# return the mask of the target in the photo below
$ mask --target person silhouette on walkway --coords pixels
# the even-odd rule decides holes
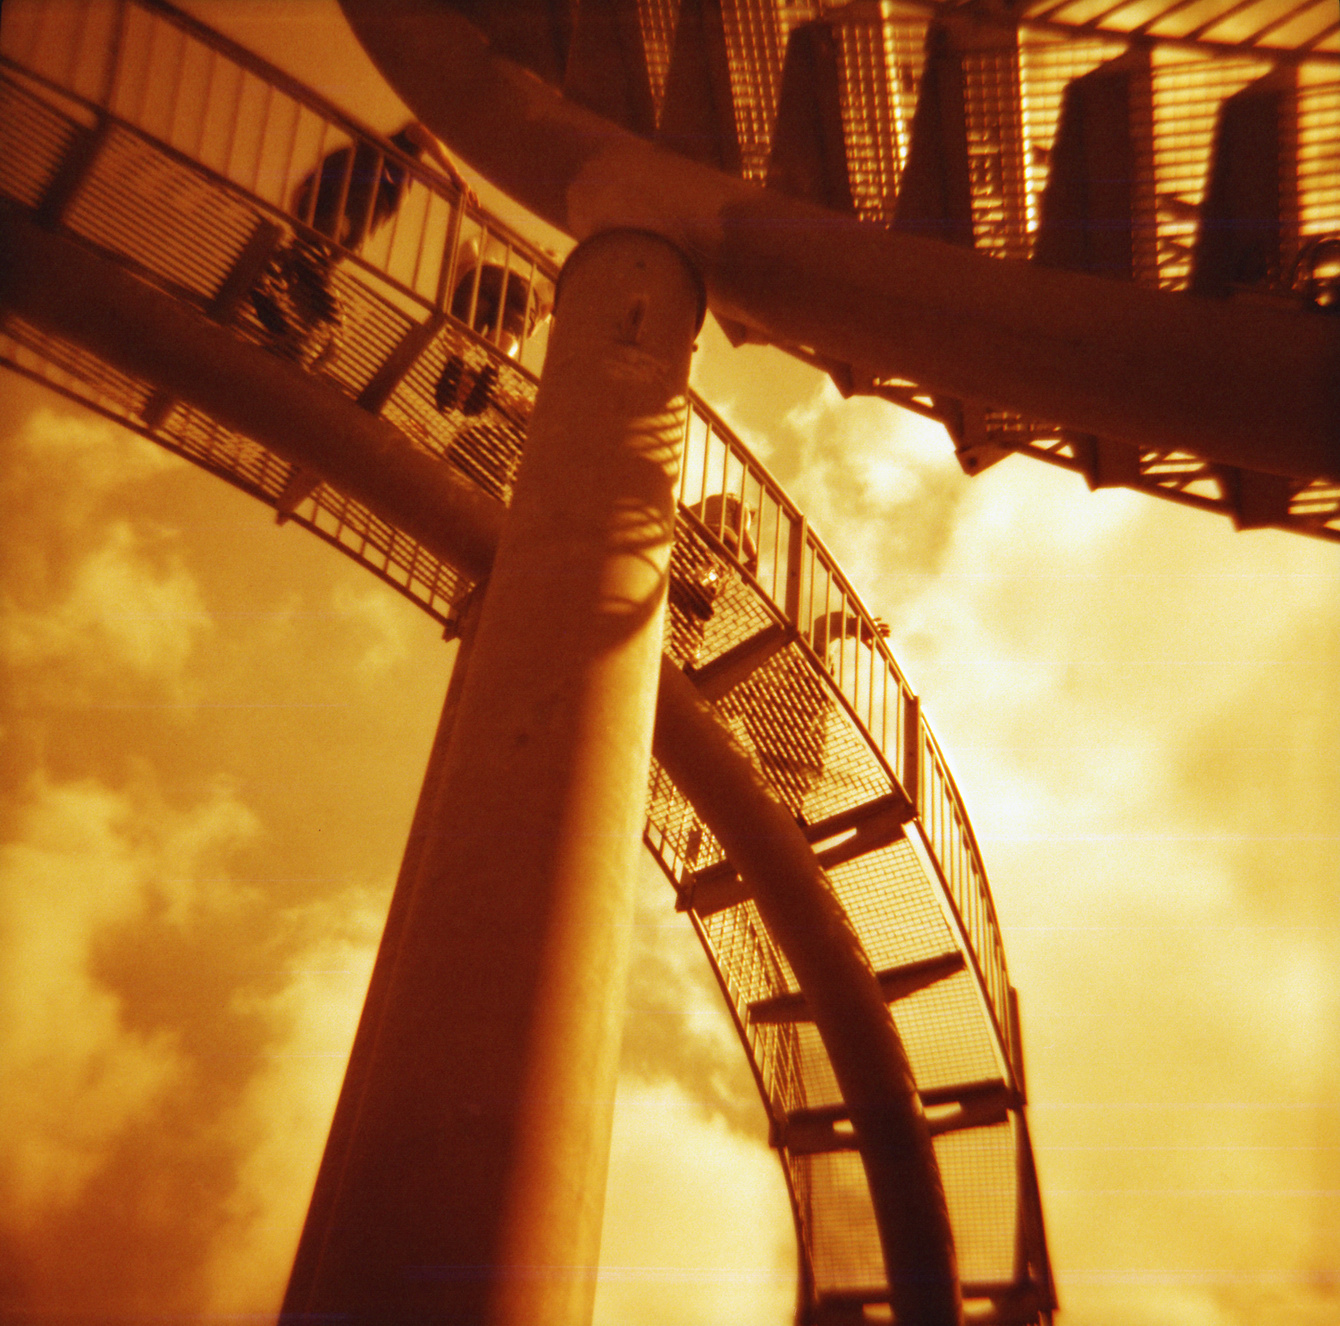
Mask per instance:
[[[301,354],[305,343],[317,336],[326,342],[316,361],[323,361],[332,352],[343,314],[331,280],[341,250],[357,252],[366,239],[395,215],[405,196],[410,178],[407,158],[419,161],[426,154],[448,177],[468,202],[474,197],[462,176],[429,129],[413,120],[390,136],[385,148],[367,139],[332,150],[296,187],[290,211],[314,233],[299,230],[274,255],[250,298],[261,325],[282,341],[291,353]]]

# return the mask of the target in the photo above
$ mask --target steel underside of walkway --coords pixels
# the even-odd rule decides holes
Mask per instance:
[[[936,1140],[969,1308],[984,1319],[1026,1323],[1047,1315],[1054,1303],[1025,1118],[1017,1017],[983,865],[952,777],[876,625],[801,513],[707,406],[695,400],[687,438],[665,648],[808,838],[884,987]],[[164,6],[129,4],[122,29],[78,33],[71,5],[39,29],[6,15],[0,88],[0,189],[9,211],[259,354],[286,355],[247,297],[269,253],[312,220],[290,212],[294,186],[330,149],[352,141],[387,146],[334,107]],[[1197,255],[1223,103],[1282,70],[1288,77],[1292,151],[1274,268],[1224,298],[1296,301],[1287,276],[1310,243],[1340,230],[1340,42],[1326,6],[1241,4],[1215,24],[1178,19],[1184,5],[1035,3],[990,30],[1012,41],[960,44],[967,124],[966,225],[976,249],[1021,259],[1043,233],[1068,85],[1134,52],[1148,63],[1148,168],[1130,223],[1130,280],[1185,290],[1209,269]],[[284,363],[339,413],[357,411],[472,494],[486,526],[510,498],[547,333],[541,318],[526,328],[516,357],[503,354],[505,310],[488,292],[519,281],[527,307],[545,308],[558,272],[551,258],[408,161],[413,184],[399,218],[334,268],[345,324],[334,356],[299,354]],[[794,974],[713,832],[660,764],[652,763],[646,837],[719,978],[754,1070],[794,1202],[808,1320],[875,1318],[888,1297],[871,1201],[841,1094]],[[338,547],[452,629],[480,568],[452,565],[345,493],[193,405],[7,310],[0,345],[3,362],[182,455]],[[772,10],[742,3],[720,5],[742,174],[767,178],[788,38],[804,19],[832,25],[838,120],[856,214],[895,223],[899,190],[913,154],[927,29],[948,7],[898,3],[876,24],[871,7]],[[1178,452],[1127,448],[925,394],[915,382],[864,382],[851,365],[823,364],[846,390],[875,392],[948,421],[969,469],[1014,449],[1081,472],[1094,487],[1121,484],[1229,515],[1237,522],[1340,538],[1340,488],[1320,480],[1282,486]],[[672,56],[670,8],[640,5],[652,92],[663,101]],[[459,364],[451,400],[441,390],[453,360]],[[757,555],[742,552],[748,511]]]
[[[809,294],[840,291],[842,316],[861,325],[844,337],[774,295],[798,276],[719,291],[725,331],[736,342],[767,340],[830,373],[842,394],[876,394],[944,422],[969,474],[1018,452],[1079,472],[1092,488],[1123,486],[1230,517],[1238,529],[1276,527],[1330,539],[1340,537],[1340,442],[1333,429],[1337,344],[1333,315],[1340,297],[1340,26],[1325,1],[1079,0],[772,4],[735,0],[610,0],[624,20],[617,42],[597,23],[520,36],[502,26],[489,48],[546,80],[566,101],[631,130],[626,160],[587,161],[593,179],[604,168],[638,173],[632,194],[573,198],[580,180],[548,181],[529,201],[553,223],[582,234],[582,208],[632,215],[662,168],[633,147],[648,138],[713,171],[677,178],[674,193],[702,192],[686,215],[711,212],[714,191],[731,200],[714,223],[805,222],[821,234],[822,216],[791,215],[775,202],[751,211],[721,183],[731,176],[886,229],[1010,260],[1018,280],[944,261],[939,289],[969,282],[945,323],[974,348],[921,349],[935,318],[898,342],[896,325],[938,298],[893,269],[921,259],[872,243],[860,259],[880,296],[860,301],[861,274],[833,261]],[[972,310],[992,325],[1009,322],[992,284],[1010,284],[1004,307],[1047,306],[1032,338],[1079,300],[1085,312],[1065,327],[1088,352],[1050,370],[1051,388],[1095,363],[1105,367],[1067,393],[1022,382],[1034,345],[979,337]],[[1198,430],[1221,386],[1247,376],[1281,344],[1301,363],[1317,335],[1327,345],[1314,373],[1283,388],[1268,371],[1260,390]],[[537,96],[526,121],[549,118],[565,152],[600,154],[600,138]],[[396,49],[394,7],[345,3],[363,38]],[[1275,329],[1228,368],[1229,324],[1275,324]],[[490,165],[489,116],[454,146]],[[420,112],[447,133],[465,122],[426,94]],[[1131,319],[1130,338],[1090,343],[1088,327]],[[500,116],[525,83],[499,69]],[[1326,439],[1306,458],[1292,448],[1315,425]],[[500,170],[522,126],[514,123],[498,141]],[[1118,403],[1149,398],[1159,405],[1138,419]],[[693,42],[676,45],[679,14],[692,14]],[[1144,307],[1138,291],[1193,295]],[[1085,282],[1049,291],[1041,270]],[[472,23],[490,26],[489,4],[469,6]],[[1161,339],[1151,362],[1138,363],[1151,334]],[[1175,380],[1160,382],[1159,364],[1179,364]],[[861,244],[858,231],[842,231],[842,247]]]

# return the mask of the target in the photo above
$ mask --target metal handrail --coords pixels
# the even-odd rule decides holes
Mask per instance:
[[[968,919],[962,925],[996,1037],[1011,1064],[1012,1022],[998,992],[1008,988],[1003,965],[992,960],[999,951],[999,935],[985,890],[985,874],[952,778],[932,779],[939,791],[932,796],[927,778],[916,778],[917,764],[934,765],[935,754],[917,757],[915,751],[938,752],[929,729],[918,718],[915,742],[908,743],[905,724],[916,711],[912,693],[879,633],[879,627],[798,509],[713,411],[694,400],[681,484],[682,512],[750,584],[777,620],[787,623],[805,656],[892,778],[902,786],[916,785],[919,813],[938,815],[951,834],[941,838],[936,869],[949,909]],[[334,494],[323,491],[313,496],[314,516],[303,520],[419,603],[425,601],[412,585],[414,557],[403,575],[392,575],[386,555]],[[281,205],[254,194],[242,183],[102,110],[90,98],[61,94],[71,105],[104,117],[180,163],[190,162],[203,179],[256,212],[302,223]],[[342,261],[357,279],[412,306],[417,317],[431,310],[453,316],[440,295],[433,301],[363,255],[349,253]],[[753,503],[760,533],[772,532],[771,551],[752,566],[745,552],[743,513]],[[286,479],[281,468],[272,467],[241,485],[272,503]],[[472,318],[455,333],[501,359],[500,347],[474,331]],[[737,497],[735,524],[728,527],[728,503],[720,501],[714,523],[705,508],[709,497]],[[459,248],[445,250],[442,272],[450,272]],[[533,381],[534,373],[523,362],[514,371]],[[214,471],[236,480],[221,462]],[[329,514],[335,526],[324,530],[320,522]],[[151,4],[156,14],[167,7]]]
[[[397,155],[381,136],[280,71],[161,0],[122,0],[120,35],[95,83],[105,92],[102,102],[79,93],[80,72],[73,58],[62,67],[75,73],[63,83],[56,69],[28,69],[3,52],[0,63],[59,91],[100,116],[135,132],[296,229],[310,230],[311,217],[296,217],[288,205],[303,174],[316,170],[328,151],[346,146]],[[797,506],[714,410],[693,396],[679,494],[684,518],[698,520],[814,656],[817,672],[901,789],[919,782],[907,768],[906,722],[913,693],[881,634],[881,628]],[[395,156],[417,186],[443,205],[441,250],[420,280],[397,275],[393,257],[405,249],[405,235],[391,236],[381,252],[343,250],[342,261],[361,269],[422,311],[452,315],[451,278],[462,267],[462,251],[474,246],[476,255],[501,250],[505,265],[515,255],[543,280],[556,283],[559,266],[551,256],[465,200],[450,181],[405,156]],[[932,780],[921,778],[917,812],[953,827],[926,836],[973,951],[1002,1044],[1008,1040],[1008,980],[983,865],[956,787],[942,807],[931,796]],[[193,42],[269,87],[252,161],[238,163],[238,126],[228,126],[223,160],[210,161],[206,132],[196,131],[193,143],[171,141],[182,136],[181,70],[191,56]],[[772,540],[753,568],[741,554],[743,528],[728,528],[728,501],[719,502],[715,522],[702,516],[704,504],[713,497],[736,498],[739,522],[752,510],[758,531]],[[305,152],[296,126],[270,158],[263,151],[270,128],[283,113],[281,97],[318,118],[320,132],[307,131]],[[169,43],[136,28],[137,16],[160,23],[181,38],[158,65],[144,58],[136,76],[134,56]],[[465,324],[472,337],[497,348],[500,323],[476,332],[474,313],[483,262],[477,261]],[[516,369],[536,381],[539,364],[528,361],[527,347],[543,350],[543,336],[527,335]],[[921,749],[939,752],[929,726],[920,718]],[[147,93],[150,85],[171,89],[167,102],[156,106]],[[211,88],[235,77],[212,63]],[[238,115],[244,84],[238,81],[233,114]],[[416,252],[423,247],[423,234],[411,237]],[[990,922],[968,923],[979,914]],[[419,224],[427,230],[427,208]]]

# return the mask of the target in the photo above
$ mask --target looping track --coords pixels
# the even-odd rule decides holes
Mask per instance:
[[[694,399],[683,467],[666,647],[804,830],[884,988],[929,1120],[953,1225],[965,1300],[975,1319],[1025,1323],[1049,1317],[1054,1301],[1028,1135],[1017,1014],[985,872],[952,776],[878,628],[802,514],[719,418]],[[141,0],[103,31],[74,5],[7,10],[0,75],[0,191],[9,207],[252,343],[285,354],[248,297],[270,256],[313,221],[288,212],[298,181],[333,148],[353,141],[382,157],[386,142],[254,57],[167,8]],[[544,350],[544,324],[531,328],[515,359],[502,354],[505,307],[487,293],[520,282],[528,305],[550,299],[557,265],[501,222],[463,201],[443,178],[405,161],[412,183],[398,217],[332,269],[345,322],[333,357],[297,362],[496,500],[507,501]],[[871,1203],[843,1099],[795,977],[715,838],[660,766],[652,766],[646,838],[715,969],[754,1070],[792,1196],[801,1252],[802,1316],[813,1321],[878,1318],[889,1297]],[[360,562],[451,629],[472,581],[358,503],[162,389],[5,310],[0,345],[4,363],[101,412],[251,494]]]

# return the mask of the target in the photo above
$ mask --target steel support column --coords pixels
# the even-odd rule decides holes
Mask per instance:
[[[391,425],[368,414],[331,387],[229,332],[67,237],[42,232],[16,210],[0,206],[0,307],[93,353],[124,372],[145,377],[292,461],[313,469],[442,558],[474,576],[484,577],[493,563],[504,513],[498,503],[450,476],[446,467],[415,451]],[[938,1302],[930,1312],[903,1311],[910,1321],[952,1322],[958,1313],[952,1246],[943,1212],[943,1193],[906,1071],[906,1062],[873,972],[849,928],[836,913],[824,876],[798,825],[750,773],[749,760],[708,716],[693,683],[668,661],[662,664],[656,732],[658,755],[719,839],[757,898],[776,899],[762,904],[797,975],[825,1042],[837,1048],[834,1061],[845,1099],[854,1104],[858,1146],[868,1176],[892,1284],[914,1267],[909,1292]],[[915,802],[918,741],[910,741],[905,788]],[[909,737],[919,731],[915,700],[910,702],[905,722]],[[821,980],[827,993],[810,1002],[810,984]],[[933,1213],[929,1220],[908,1219],[911,1210]],[[939,1268],[926,1279],[915,1267]]]
[[[635,875],[651,738],[691,345],[702,311],[702,287],[678,251],[661,239],[627,232],[598,235],[569,258],[517,488],[487,589],[442,773],[441,816],[428,834],[389,980],[339,1186],[302,1302],[308,1316],[348,1321],[567,1326],[588,1321],[593,1304]]]
[[[458,649],[412,822],[369,985],[281,1309],[280,1322],[301,1321],[307,1312],[326,1244],[326,1235],[342,1186],[369,1077],[369,1066],[386,1008],[388,992],[412,898],[420,880],[434,827],[450,810],[444,803],[447,758],[482,602],[482,593],[473,592],[462,615]]]

